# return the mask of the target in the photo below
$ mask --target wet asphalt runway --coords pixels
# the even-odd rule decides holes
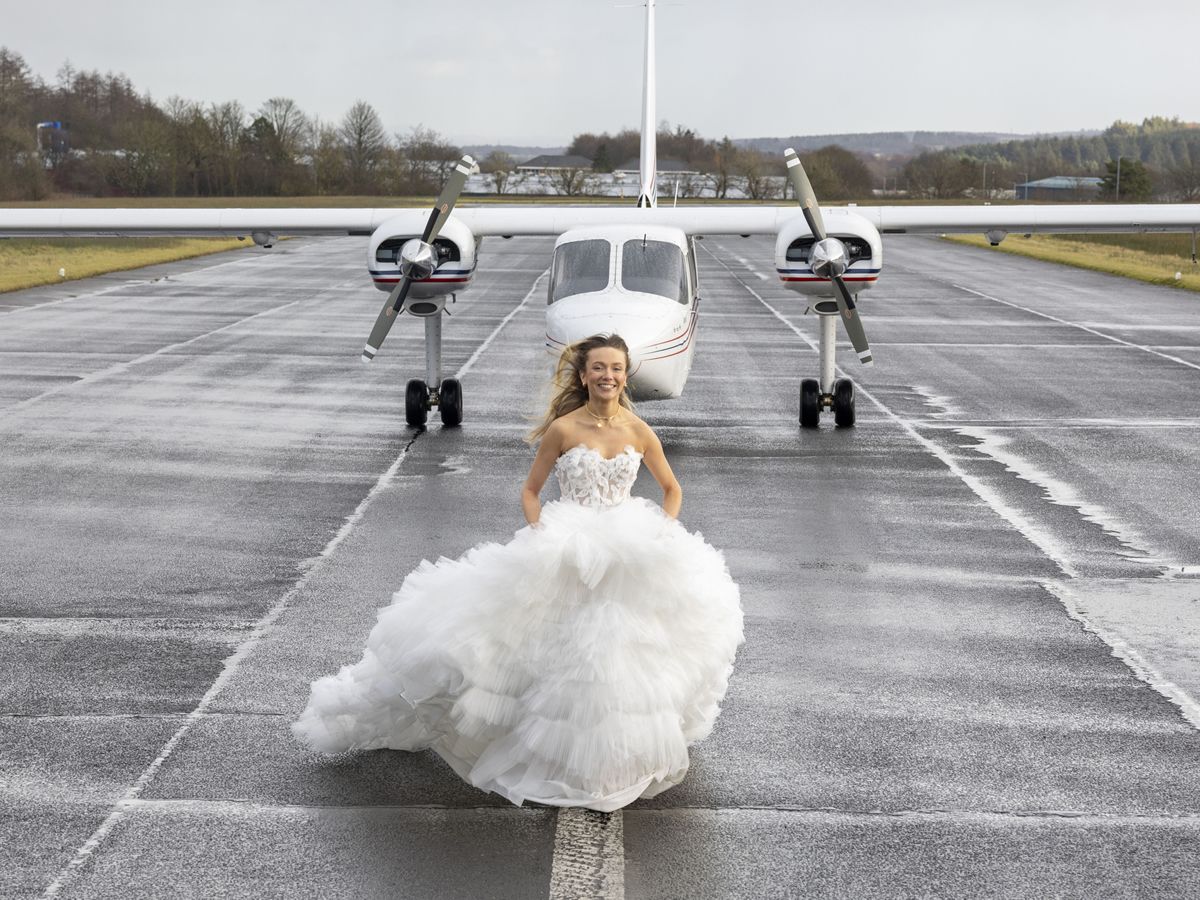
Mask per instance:
[[[546,897],[601,883],[607,897],[1188,897],[1200,892],[1200,478],[1200,300],[1193,295],[921,238],[889,240],[883,278],[861,304],[878,364],[867,371],[842,354],[861,389],[856,429],[801,432],[796,423],[798,379],[816,374],[816,320],[771,277],[770,241],[714,238],[701,242],[702,318],[696,362],[684,399],[640,408],[661,434],[685,492],[683,519],[722,549],[742,589],[748,629],[723,714],[681,787],[626,809],[593,847],[566,847],[555,809],[511,807],[462,783],[431,755],[376,752],[325,759],[299,750],[286,730],[314,679],[357,657],[376,610],[420,559],[451,556],[520,527],[519,489],[530,460],[521,417],[538,412],[547,362],[542,345],[548,240],[488,241],[476,280],[446,323],[446,371],[463,371],[467,416],[463,428],[415,434],[403,425],[403,381],[424,370],[421,323],[402,319],[371,367],[357,358],[383,297],[366,280],[361,239],[311,240],[0,296],[0,889],[2,897]],[[605,877],[588,879],[589,853],[603,863]],[[645,474],[637,492],[657,496]]]

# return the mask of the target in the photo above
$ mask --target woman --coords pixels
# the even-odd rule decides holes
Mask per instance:
[[[546,417],[529,438],[542,439],[521,497],[527,522],[509,544],[482,543],[456,561],[424,562],[406,578],[392,604],[381,611],[361,661],[314,683],[307,708],[292,728],[301,742],[323,752],[381,748],[436,750],[464,780],[520,804],[524,801],[611,811],[680,782],[688,767],[687,746],[711,732],[743,632],[739,595],[719,553],[676,521],[683,495],[654,432],[634,414],[625,385],[631,360],[622,338],[598,334],[566,349],[559,363],[555,396]],[[663,508],[629,494],[642,460],[664,491]],[[563,499],[542,507],[538,495],[550,472],[556,472]]]

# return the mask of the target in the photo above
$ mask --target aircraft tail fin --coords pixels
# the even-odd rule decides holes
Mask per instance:
[[[656,140],[657,132],[656,109],[655,30],[655,0],[646,0],[646,20],[642,123],[640,150],[640,188],[637,207],[655,207],[657,203],[657,161]]]

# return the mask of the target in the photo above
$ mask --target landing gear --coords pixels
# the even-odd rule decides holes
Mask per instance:
[[[821,376],[819,380],[810,378],[802,380],[800,390],[800,425],[806,428],[817,428],[822,410],[832,410],[837,427],[852,427],[855,423],[855,391],[853,383],[848,379],[834,379],[835,363],[834,359],[837,315],[820,314],[821,332],[819,349]]]
[[[423,316],[425,324],[426,352],[426,379],[412,379],[406,385],[405,400],[406,422],[413,427],[423,427],[427,423],[429,411],[436,406],[444,426],[459,426],[463,417],[463,397],[461,383],[455,378],[441,379],[441,318],[443,313],[440,307],[436,312]]]
[[[821,394],[819,382],[815,379],[802,379],[800,391],[800,412],[799,416],[801,426],[807,428],[818,428],[821,408]]]
[[[453,378],[448,378],[442,381],[438,399],[439,415],[444,426],[457,426],[461,424],[462,418],[462,392],[460,382]]]
[[[430,406],[430,391],[425,381],[418,379],[412,379],[407,383],[405,397],[406,420],[408,425],[415,427],[423,427],[426,423]]]
[[[834,383],[832,397],[832,406],[834,413],[835,422],[838,427],[852,427],[855,423],[855,393],[853,383],[848,379],[839,379]]]

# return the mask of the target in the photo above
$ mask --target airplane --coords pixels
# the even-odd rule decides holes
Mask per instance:
[[[466,155],[456,164],[432,210],[383,208],[327,209],[0,209],[0,237],[191,235],[251,237],[258,246],[271,247],[280,235],[354,235],[368,237],[367,267],[375,287],[389,293],[361,353],[366,363],[376,358],[395,320],[404,312],[425,322],[426,376],[406,382],[405,413],[408,425],[423,428],[435,407],[444,426],[460,425],[464,410],[462,385],[442,373],[442,328],[447,300],[468,289],[475,273],[481,241],[486,237],[555,236],[550,270],[545,344],[556,356],[566,345],[598,332],[620,333],[631,349],[630,390],[635,400],[678,398],[684,389],[695,353],[700,297],[695,240],[705,236],[775,236],[774,263],[782,285],[799,295],[820,321],[818,378],[802,378],[799,388],[799,424],[818,428],[822,414],[831,411],[837,427],[855,424],[855,394],[853,380],[836,377],[836,325],[840,319],[861,364],[874,362],[857,302],[861,293],[876,286],[883,272],[883,234],[983,233],[994,246],[1010,233],[1195,232],[1200,228],[1200,204],[1153,205],[873,206],[821,207],[796,152],[785,152],[788,179],[799,205],[658,207],[656,177],[655,0],[646,0],[639,197],[635,206],[496,206],[455,208],[476,162]]]

